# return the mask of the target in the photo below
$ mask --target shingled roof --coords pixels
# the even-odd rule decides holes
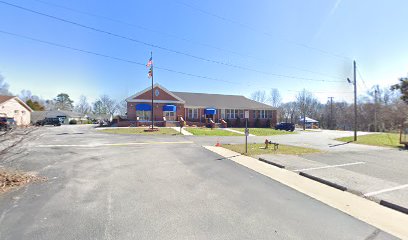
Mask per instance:
[[[276,109],[269,105],[252,100],[240,95],[230,95],[214,94],[200,93],[180,92],[176,92],[172,91],[173,94],[179,97],[185,101],[185,107],[193,107],[202,108],[211,107],[219,109],[248,109],[271,110]]]

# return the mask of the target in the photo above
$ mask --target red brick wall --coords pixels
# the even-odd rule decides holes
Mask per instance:
[[[166,100],[173,101],[177,101],[179,100],[175,98],[163,90],[158,87],[154,87],[153,92],[155,92],[157,88],[159,91],[159,96],[154,95],[154,99],[157,100]],[[151,90],[148,91],[140,95],[135,98],[136,99],[148,100],[151,99]]]

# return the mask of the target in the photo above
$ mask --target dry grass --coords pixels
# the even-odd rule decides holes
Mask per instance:
[[[5,192],[11,189],[15,188],[28,184],[32,182],[40,182],[45,180],[47,179],[43,177],[39,177],[35,175],[12,170],[7,170],[3,168],[0,168],[0,193]]]

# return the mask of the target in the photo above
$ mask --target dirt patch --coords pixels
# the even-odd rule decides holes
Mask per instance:
[[[20,172],[21,171],[10,170],[2,168],[0,168],[0,194],[9,190],[15,188],[28,184],[32,182],[42,182],[46,180],[46,178],[37,176],[35,174]]]

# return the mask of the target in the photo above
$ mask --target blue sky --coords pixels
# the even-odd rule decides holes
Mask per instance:
[[[155,81],[170,90],[200,92],[249,95],[252,91],[278,88],[286,101],[293,100],[296,93],[304,88],[314,93],[324,103],[329,96],[335,96],[335,101],[352,99],[352,86],[346,83],[346,77],[352,77],[352,60],[356,59],[365,84],[358,78],[360,91],[366,91],[372,84],[391,85],[408,72],[408,33],[404,19],[408,5],[408,1],[400,0],[381,1],[325,0],[304,1],[300,0],[279,1],[261,0],[256,2],[252,1],[181,0],[121,1],[1,0],[6,2],[55,16],[194,56],[241,67],[237,68],[209,62],[96,32],[25,11],[0,3],[0,30],[133,61],[146,63],[152,50],[155,66],[220,80],[208,80],[155,69]],[[117,99],[123,99],[149,86],[146,67],[56,47],[0,33],[0,72],[10,85],[10,90],[16,94],[25,88],[46,99],[53,98],[60,92],[66,92],[76,101],[82,93],[92,101],[102,94],[107,94]],[[106,17],[96,17],[88,14]]]

